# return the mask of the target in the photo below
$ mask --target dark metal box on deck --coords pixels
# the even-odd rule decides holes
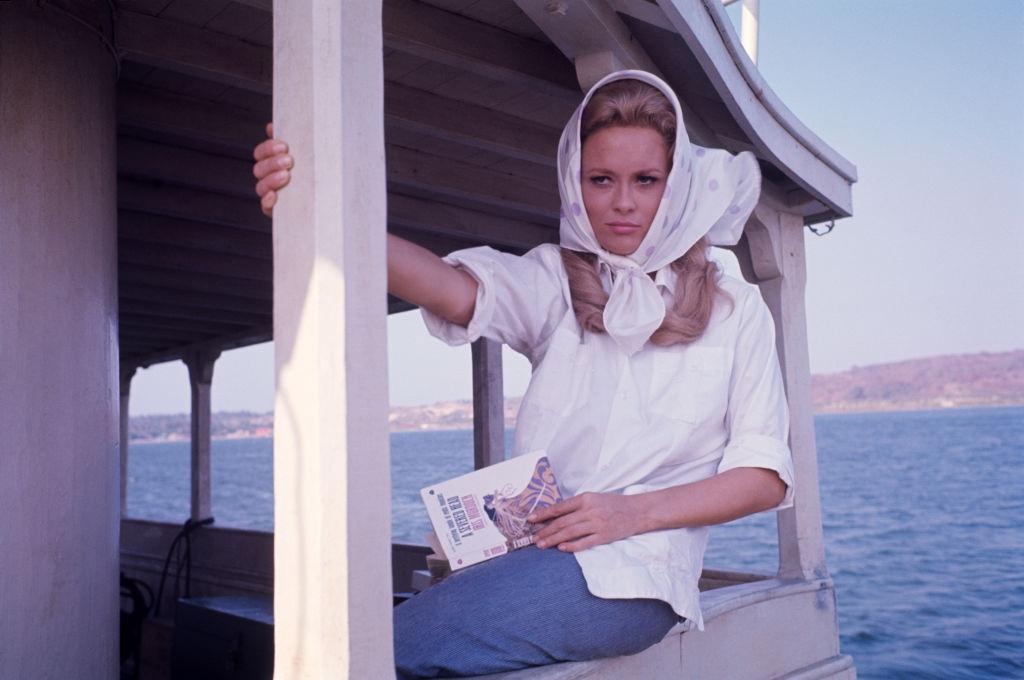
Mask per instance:
[[[247,596],[223,596],[225,597],[183,598],[177,602],[171,659],[172,677],[176,680],[271,680],[273,675],[273,657],[274,643],[272,599],[263,597]]]

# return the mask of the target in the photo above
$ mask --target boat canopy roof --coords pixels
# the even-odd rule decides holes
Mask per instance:
[[[766,195],[810,224],[849,216],[856,168],[808,129],[778,100],[744,52],[719,0],[617,0],[586,4],[539,0],[383,0],[388,229],[440,253],[483,244],[518,253],[556,239],[559,206],[554,159],[561,128],[581,99],[581,89],[614,68],[641,68],[659,73],[675,88],[684,104],[689,135],[698,144],[754,153],[761,164]],[[115,47],[120,59],[117,106],[120,344],[122,365],[134,367],[175,359],[196,348],[229,349],[272,339],[272,225],[261,213],[253,189],[251,154],[272,114],[272,0],[134,0],[118,8]],[[408,308],[399,300],[389,300],[390,312]]]

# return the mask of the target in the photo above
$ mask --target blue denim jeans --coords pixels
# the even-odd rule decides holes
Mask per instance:
[[[590,594],[574,555],[551,548],[543,550],[530,546],[461,570],[394,609],[395,656],[397,676],[402,679],[481,675],[564,661],[578,661],[637,653],[658,642],[680,619],[666,602],[652,599],[603,599]]]

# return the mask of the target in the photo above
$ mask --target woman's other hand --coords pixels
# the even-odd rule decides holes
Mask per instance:
[[[535,535],[536,545],[541,548],[555,546],[564,551],[575,552],[628,537],[641,531],[636,523],[638,512],[634,505],[635,497],[611,493],[596,493],[588,492],[533,512],[527,519],[534,523],[547,523]]]
[[[293,166],[293,160],[288,154],[288,145],[282,141],[273,138],[273,123],[268,123],[266,127],[266,133],[269,138],[255,147],[253,173],[257,181],[255,189],[261,201],[261,207],[264,214],[272,217],[273,208],[277,200],[277,192],[290,182],[290,171]]]

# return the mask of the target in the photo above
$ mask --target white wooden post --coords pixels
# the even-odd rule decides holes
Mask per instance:
[[[393,678],[389,452],[386,347],[386,197],[383,122],[382,8],[380,1],[279,0],[274,3],[274,135],[288,142],[296,164],[290,186],[281,193],[274,217],[274,322],[276,381],[274,452],[275,506],[275,678]]]
[[[480,338],[471,345],[472,363],[474,438],[474,468],[479,469],[501,461],[505,459],[505,430],[502,355],[502,344],[485,338]]]
[[[127,515],[128,454],[130,434],[129,403],[131,382],[138,367],[122,365],[120,369],[120,414],[119,423],[120,435],[119,442],[120,464],[120,512],[122,517]]]
[[[747,225],[744,239],[736,250],[737,257],[746,278],[757,283],[775,321],[777,347],[790,409],[790,442],[794,463],[796,494],[794,507],[778,513],[779,556],[779,575],[783,577],[815,578],[827,576],[824,549],[807,338],[805,298],[806,270],[802,218],[798,215],[777,211],[762,204],[758,206]]]
[[[741,19],[741,42],[745,50],[752,62],[756,64],[758,59],[759,10],[760,0],[743,0]]]
[[[190,516],[194,520],[200,520],[212,516],[211,485],[211,395],[213,371],[215,362],[220,355],[220,351],[196,350],[183,356],[183,361],[186,365],[189,373],[191,397],[191,490]]]

